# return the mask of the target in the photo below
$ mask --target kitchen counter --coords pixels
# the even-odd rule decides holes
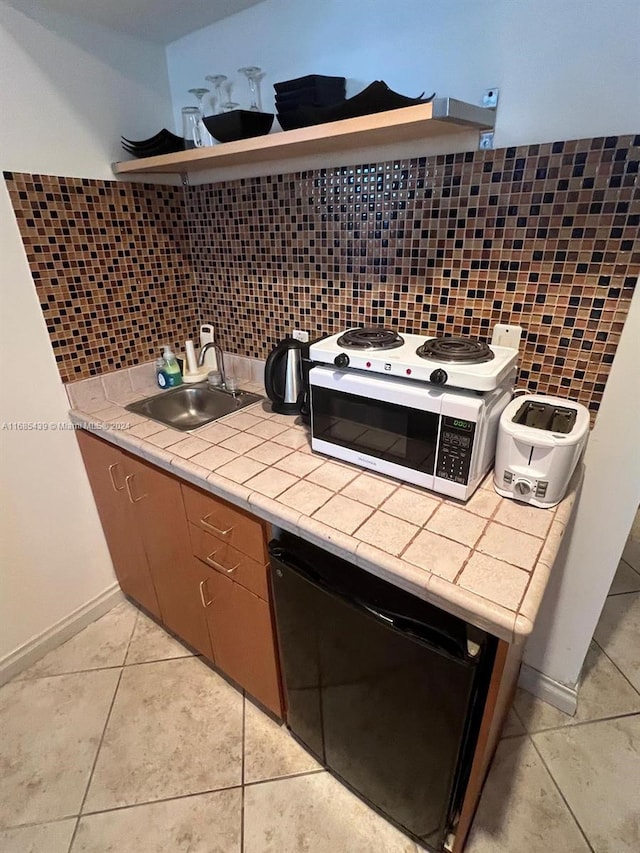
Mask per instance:
[[[193,431],[180,432],[125,410],[123,406],[158,390],[138,384],[123,371],[102,380],[98,378],[68,386],[73,423],[183,479],[321,547],[496,635],[509,643],[520,645],[531,633],[548,579],[576,501],[582,478],[582,468],[577,468],[564,501],[552,509],[533,508],[496,495],[490,473],[466,504],[311,452],[309,430],[296,418],[272,413],[269,401],[260,402]],[[244,382],[246,390],[261,390]]]

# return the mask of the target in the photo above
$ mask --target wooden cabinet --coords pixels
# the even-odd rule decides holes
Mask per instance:
[[[148,464],[83,431],[78,431],[77,436],[118,579],[123,591],[164,623],[170,630],[212,660],[212,653],[205,612],[201,596],[201,584],[205,582],[208,574],[207,570],[193,561],[179,481]]]
[[[278,716],[282,716],[282,704],[274,627],[272,623],[268,580],[267,525],[244,511],[184,483],[182,487],[189,526],[193,555],[214,569],[206,585],[207,617],[215,662],[220,668]]]
[[[160,609],[141,537],[138,533],[134,511],[134,504],[127,488],[131,481],[127,482],[129,458],[119,449],[81,430],[76,434],[118,580],[123,591],[160,619]]]
[[[282,717],[281,691],[268,582],[267,525],[245,511],[186,484],[82,429],[77,436],[117,576],[123,591],[166,625],[172,632],[214,662],[223,671],[273,712]]]
[[[218,666],[264,705],[278,715],[282,716],[280,684],[273,629],[269,605],[239,584],[219,573],[214,573],[207,582],[210,606],[206,609],[215,660]]]

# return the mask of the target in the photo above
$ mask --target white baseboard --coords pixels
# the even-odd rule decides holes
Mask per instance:
[[[519,686],[539,698],[567,714],[571,715],[575,713],[577,705],[578,685],[572,687],[553,680],[548,676],[523,662],[519,678]]]
[[[107,612],[125,598],[118,584],[114,582],[111,586],[82,606],[0,660],[0,685],[5,683],[41,658],[47,653],[60,645]]]

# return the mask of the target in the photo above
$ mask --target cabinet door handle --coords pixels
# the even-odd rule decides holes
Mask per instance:
[[[237,564],[231,568],[227,568],[213,559],[217,552],[215,551],[205,558],[207,563],[215,568],[228,574],[234,573],[239,567],[240,563]]]
[[[131,482],[136,475],[127,475],[125,478],[125,483],[129,499],[131,503],[135,503],[147,497],[146,493],[134,498],[132,490]]]
[[[204,588],[207,582],[206,578],[200,582],[199,587],[200,595],[203,608],[207,608],[209,606],[213,603],[213,599],[206,600]]]
[[[120,463],[114,463],[108,466],[108,471],[112,487],[114,491],[118,492],[124,490],[124,485],[120,487],[117,486],[115,481],[114,472],[115,469],[120,467]]]
[[[221,530],[210,523],[208,520],[211,517],[212,513],[210,513],[201,518],[201,524],[205,527],[211,530],[215,533],[220,536],[226,536],[230,534],[233,530],[233,526],[231,526],[225,530]]]

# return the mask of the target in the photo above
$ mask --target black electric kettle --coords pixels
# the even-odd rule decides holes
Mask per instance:
[[[272,410],[278,413],[295,415],[304,414],[308,395],[307,371],[306,362],[308,358],[309,345],[292,338],[287,338],[277,344],[268,357],[265,366],[265,388],[267,395],[272,402]]]

